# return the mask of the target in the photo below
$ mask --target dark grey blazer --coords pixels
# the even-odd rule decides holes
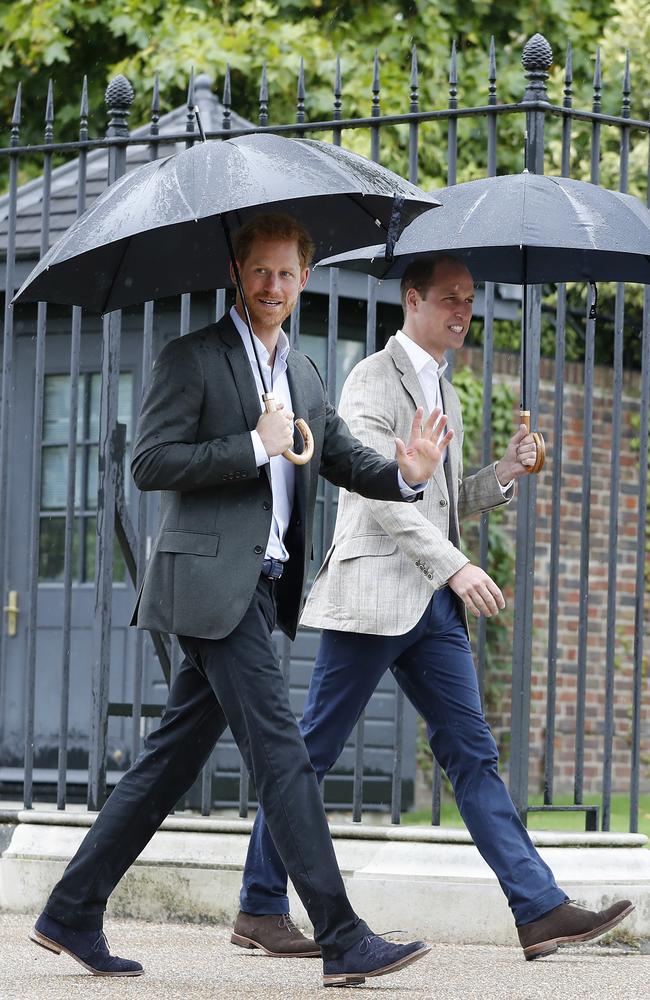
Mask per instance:
[[[229,634],[243,617],[256,587],[271,526],[272,496],[268,465],[257,469],[249,431],[255,428],[261,412],[258,393],[243,343],[229,316],[217,323],[171,342],[160,352],[140,414],[131,463],[132,472],[139,490],[162,490],[160,527],[131,623],[137,627],[185,635],[217,639]],[[296,469],[296,489],[292,516],[285,540],[290,557],[277,590],[279,627],[293,639],[295,635],[311,546],[314,507],[319,472],[332,483],[375,499],[400,500],[396,465],[359,443],[328,401],[319,374],[310,360],[292,349],[288,356],[288,378],[295,415],[307,420],[314,436],[314,456],[309,463]]]

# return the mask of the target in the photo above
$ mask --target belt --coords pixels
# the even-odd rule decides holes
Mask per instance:
[[[270,580],[278,580],[282,577],[284,566],[283,562],[274,558],[266,558],[263,560],[261,574]]]

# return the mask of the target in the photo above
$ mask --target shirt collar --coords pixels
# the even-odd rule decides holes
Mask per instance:
[[[234,305],[230,311],[230,317],[241,337],[251,365],[256,367],[255,354],[254,356],[249,330],[245,321],[241,319]],[[276,351],[276,364],[278,360],[284,363],[286,369],[286,359],[290,349],[289,339],[284,331],[280,330]],[[269,353],[262,341],[254,334],[257,349],[260,359],[263,363],[268,365]]]
[[[395,335],[397,340],[406,352],[418,376],[425,368],[441,377],[448,366],[448,362],[446,359],[440,364],[426,351],[416,343],[401,330],[398,330]]]

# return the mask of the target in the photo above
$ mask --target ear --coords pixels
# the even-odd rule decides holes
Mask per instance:
[[[229,268],[230,278],[232,283],[236,288],[236,279],[233,264],[231,259],[229,262]],[[240,273],[241,275],[241,265],[237,261]]]
[[[300,280],[300,292],[303,290],[307,282],[310,272],[310,268],[306,268],[301,271]]]
[[[414,287],[408,289],[406,296],[406,305],[412,309],[416,309],[421,297],[418,292]]]

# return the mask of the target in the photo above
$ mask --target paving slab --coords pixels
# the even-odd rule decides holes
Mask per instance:
[[[334,1000],[342,994],[333,988],[325,993],[321,984],[321,963],[317,959],[289,960],[268,958],[258,951],[245,951],[229,944],[230,928],[207,925],[111,920],[105,928],[114,952],[140,960],[146,968],[144,977],[112,980],[89,976],[70,957],[53,955],[27,940],[32,919],[24,915],[0,914],[0,1000],[140,1000]],[[375,996],[379,1000],[647,1000],[650,996],[650,954],[643,954],[633,944],[610,947],[590,945],[565,949],[553,956],[530,963],[524,961],[520,948],[484,945],[446,945],[435,945],[429,956],[396,974],[368,981],[355,989],[355,996]]]

